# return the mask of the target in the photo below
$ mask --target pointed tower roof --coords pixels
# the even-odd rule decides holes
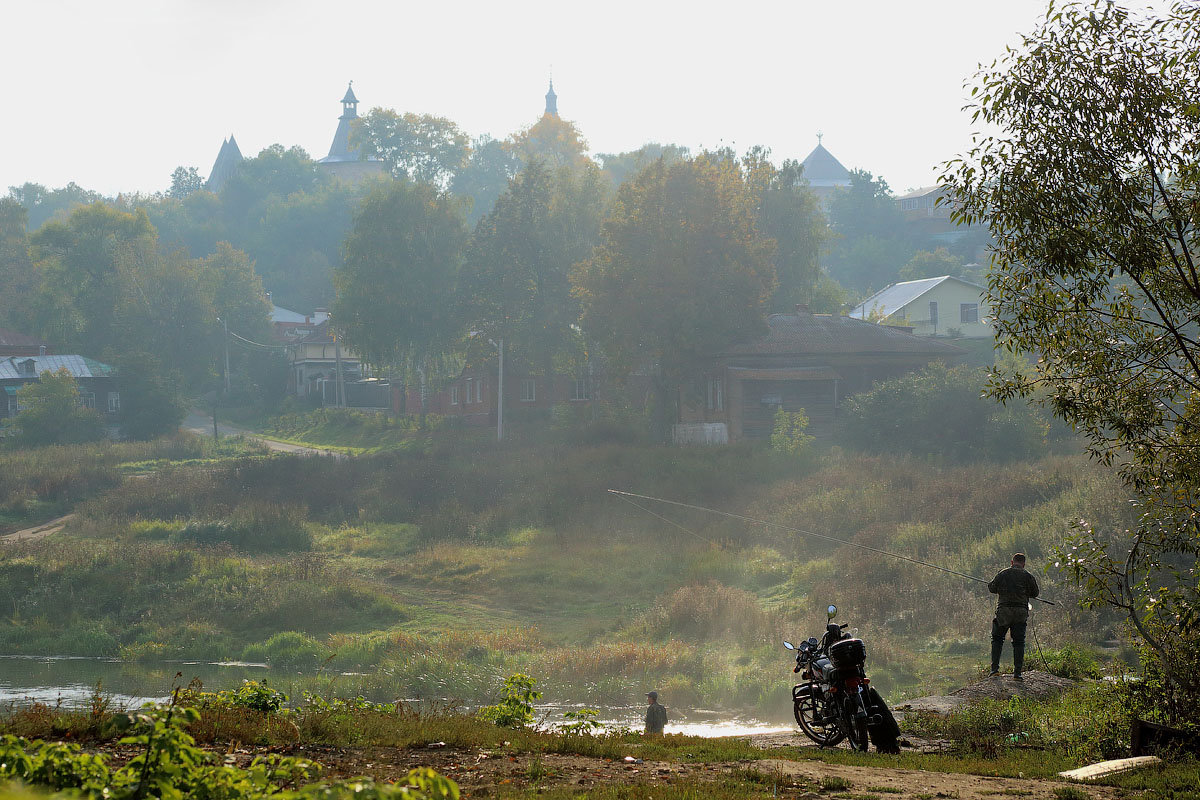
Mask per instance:
[[[812,187],[851,186],[851,173],[820,143],[820,134],[818,146],[801,162],[804,168],[804,176]]]
[[[558,115],[557,108],[557,96],[554,90],[552,77],[551,77],[548,91],[545,96],[545,114],[556,116]]]
[[[206,183],[206,187],[209,191],[218,192],[236,169],[239,163],[243,160],[243,156],[232,133],[229,138],[223,142]]]
[[[339,123],[328,154],[325,158],[320,159],[319,163],[358,161],[359,157],[357,148],[351,148],[349,134],[353,120],[358,119],[357,108],[358,100],[353,91],[351,82],[341,102],[343,106],[343,112],[339,119]]]

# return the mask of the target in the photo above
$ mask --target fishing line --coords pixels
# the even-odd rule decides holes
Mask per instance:
[[[607,489],[608,493],[627,499],[636,498],[715,514],[766,527],[773,526],[783,530],[830,541],[913,563],[977,582],[987,584],[986,580],[918,559],[832,536],[754,518],[739,514],[682,502],[613,489]],[[1057,605],[1053,602],[1039,597],[1034,599],[1049,605]],[[638,505],[649,513],[654,513]],[[666,519],[658,515],[654,514],[661,519]]]
[[[668,518],[659,514],[627,497],[622,497],[622,499],[650,515],[655,517],[679,529],[688,534],[715,546],[719,546],[716,542],[703,536]]]

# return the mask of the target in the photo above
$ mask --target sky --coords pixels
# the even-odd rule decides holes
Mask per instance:
[[[724,3],[609,0],[605,2],[413,2],[373,0],[0,0],[5,6],[0,39],[0,154],[0,189],[30,181],[57,188],[71,181],[107,195],[165,190],[175,166],[194,166],[207,177],[224,137],[233,134],[246,157],[271,144],[299,145],[316,159],[328,153],[348,80],[352,80],[362,113],[376,106],[451,117],[471,136],[488,133],[500,139],[539,118],[552,68],[560,116],[576,122],[595,154],[635,149],[648,141],[700,147],[767,145],[777,160],[807,156],[822,131],[824,144],[844,165],[882,175],[896,192],[934,183],[939,164],[969,148],[971,128],[963,82],[1039,23],[1047,0],[820,0]]]

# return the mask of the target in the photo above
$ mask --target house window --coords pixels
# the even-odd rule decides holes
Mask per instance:
[[[526,402],[532,402],[536,400],[536,381],[532,378],[523,378],[521,382],[521,387],[520,400]]]
[[[587,391],[586,379],[579,378],[572,381],[570,400],[575,401],[584,401],[589,399]]]
[[[474,386],[478,382],[472,379],[467,379],[465,383],[466,384],[465,403],[468,404],[474,402],[473,393]]]
[[[452,385],[449,392],[450,396],[450,405],[458,405],[459,401],[459,389],[458,385]]]
[[[723,410],[723,383],[721,379],[713,377],[708,379],[707,406],[709,410]]]
[[[936,329],[938,322],[938,305],[937,301],[930,301],[929,306],[930,324]]]
[[[108,412],[114,414],[120,412],[120,397],[118,392],[109,392],[107,396],[107,402]]]
[[[79,401],[81,406],[90,409],[94,410],[96,406],[95,395],[94,393],[86,392],[81,392]]]
[[[482,379],[478,379],[474,381],[474,403],[482,403]]]
[[[965,323],[978,323],[979,319],[979,303],[962,303],[960,306],[960,322]]]
[[[15,415],[20,411],[20,407],[16,395],[9,395],[7,399],[8,414],[11,416]]]

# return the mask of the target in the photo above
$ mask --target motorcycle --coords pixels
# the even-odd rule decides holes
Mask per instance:
[[[863,641],[844,632],[848,625],[833,622],[837,609],[835,605],[828,605],[826,631],[820,640],[812,637],[796,646],[785,640],[784,647],[797,653],[794,673],[800,673],[805,682],[794,686],[792,695],[796,721],[807,736],[821,747],[832,747],[847,738],[852,749],[867,752],[869,741],[874,743],[879,753],[899,753],[899,728],[889,708],[865,674],[866,649]]]

